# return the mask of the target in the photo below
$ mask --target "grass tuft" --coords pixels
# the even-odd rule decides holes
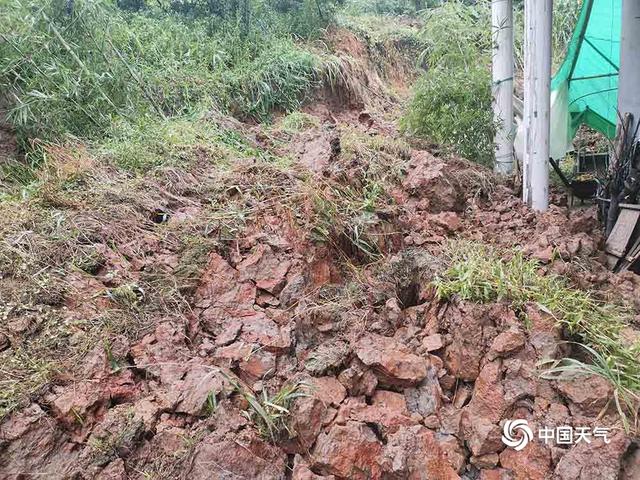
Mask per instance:
[[[239,382],[226,375],[225,376],[235,390],[239,392],[249,405],[249,409],[243,412],[248,419],[255,424],[261,436],[275,442],[285,433],[292,435],[288,422],[291,405],[295,399],[309,396],[309,385],[302,381],[287,383],[276,393],[270,397],[265,389],[261,396],[257,396],[247,388],[242,386]]]

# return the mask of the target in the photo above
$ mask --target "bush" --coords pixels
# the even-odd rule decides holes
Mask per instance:
[[[476,66],[468,70],[451,70],[444,68],[432,70],[417,82],[413,99],[403,120],[403,127],[415,135],[443,145],[449,146],[459,155],[488,166],[492,165],[494,156],[494,146],[493,141],[495,129],[491,105],[492,101],[489,72],[483,67]]]
[[[347,12],[358,15],[363,14],[374,14],[409,15],[413,15],[426,8],[440,4],[442,0],[350,0],[345,8]]]
[[[402,122],[403,128],[415,135],[451,148],[455,153],[488,166],[493,165],[495,124],[493,119],[490,68],[491,30],[489,5],[484,1],[470,7],[459,1],[451,1],[428,11],[421,36],[427,46],[422,54],[422,61],[428,68],[428,72],[415,85],[414,94]]]
[[[72,11],[67,13],[64,2],[53,0],[42,3],[31,0],[11,3],[4,10],[5,25],[0,50],[3,65],[0,69],[0,87],[12,103],[9,118],[16,128],[25,150],[29,149],[28,138],[52,140],[68,134],[90,139],[99,139],[113,133],[112,125],[122,118],[137,123],[136,119],[149,117],[170,118],[213,108],[229,111],[239,116],[265,120],[273,110],[293,111],[316,84],[318,57],[309,50],[295,43],[284,18],[295,10],[279,14],[262,2],[254,2],[256,11],[246,31],[236,18],[225,13],[207,18],[191,18],[148,6],[121,2],[126,11],[101,0],[76,0]],[[185,10],[192,2],[179,2]],[[317,3],[304,1],[302,6]]]

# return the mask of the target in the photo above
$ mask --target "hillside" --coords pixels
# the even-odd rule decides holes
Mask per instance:
[[[76,2],[73,20],[59,36],[76,43],[61,43],[54,31],[60,19],[4,39],[2,51],[31,48],[30,55],[10,57],[1,78],[16,89],[4,100],[8,113],[0,136],[3,171],[0,209],[0,478],[147,479],[548,479],[640,479],[636,417],[640,375],[637,358],[640,281],[635,274],[613,275],[604,265],[595,205],[569,210],[565,193],[554,191],[551,211],[537,215],[521,204],[516,186],[486,168],[485,132],[473,130],[485,113],[472,117],[452,146],[410,127],[432,95],[416,103],[415,83],[427,82],[423,51],[438,52],[409,2],[401,12],[363,12],[358,1],[332,7],[312,25],[294,23],[303,16],[282,17],[252,10],[256,23],[277,21],[283,30],[242,32],[242,8],[236,20],[186,19],[175,13],[104,10],[89,2]],[[504,422],[524,418],[534,430],[564,426],[607,429],[608,437],[574,444],[531,443],[520,452],[501,442]],[[484,105],[487,84],[474,91],[474,102]],[[478,156],[461,157],[476,142]],[[108,23],[107,13],[127,21]],[[472,80],[485,75],[478,65]],[[442,103],[457,106],[455,95]]]

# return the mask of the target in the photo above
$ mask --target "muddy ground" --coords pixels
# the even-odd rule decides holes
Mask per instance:
[[[136,180],[105,166],[85,165],[83,155],[63,154],[51,175],[54,188],[44,189],[27,209],[16,205],[3,235],[3,320],[0,341],[5,389],[13,388],[0,429],[0,478],[48,478],[99,479],[479,479],[483,480],[588,479],[632,480],[640,478],[640,451],[633,435],[623,430],[607,381],[595,376],[564,382],[540,379],[538,361],[570,355],[565,336],[551,316],[532,303],[526,307],[527,325],[510,305],[439,301],[430,282],[447,266],[441,251],[449,238],[467,238],[503,247],[517,247],[541,262],[541,272],[566,274],[577,287],[623,296],[637,311],[640,283],[634,274],[612,275],[603,267],[600,235],[594,206],[570,210],[559,192],[548,214],[534,214],[521,205],[517,192],[485,169],[398,134],[393,106],[374,112],[351,100],[323,97],[305,109],[311,122],[299,131],[269,130],[223,118],[214,121],[242,135],[255,153],[236,160],[223,172],[206,160],[211,152],[196,152],[200,159],[185,170],[167,168]],[[500,438],[505,420],[523,418],[532,426],[611,427],[610,441],[553,446],[534,441],[521,451],[505,447]],[[292,159],[292,163],[276,169],[265,154]],[[72,175],[73,193],[54,186]],[[373,207],[361,205],[364,194],[371,194]],[[47,364],[49,352],[57,352],[54,365]],[[277,392],[292,394],[278,404]],[[371,193],[382,184],[386,194]]]

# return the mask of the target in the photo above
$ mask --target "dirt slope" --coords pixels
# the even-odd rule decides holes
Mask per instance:
[[[0,335],[3,407],[7,413],[0,426],[0,478],[190,479],[548,479],[640,479],[640,456],[633,439],[622,431],[607,382],[596,376],[565,383],[539,379],[537,361],[567,354],[563,335],[549,315],[532,303],[525,308],[531,325],[525,326],[510,305],[438,301],[429,282],[443,269],[442,244],[447,238],[464,237],[510,247],[517,245],[544,263],[543,271],[563,272],[585,287],[623,292],[631,302],[640,298],[635,276],[613,277],[597,261],[599,242],[593,209],[575,214],[555,205],[545,216],[528,212],[511,189],[486,170],[418,143],[409,144],[397,134],[393,114],[340,107],[340,102],[324,101],[307,107],[308,124],[295,130],[249,126],[227,119],[214,120],[247,143],[224,169],[211,160],[218,152],[199,151],[189,168],[168,167],[138,178],[92,162],[79,146],[53,151],[48,185],[30,204],[4,204],[1,289],[4,321]],[[594,438],[590,445],[548,446],[536,441],[520,452],[505,447],[500,438],[505,419],[526,418],[531,426],[611,426],[610,444]]]

